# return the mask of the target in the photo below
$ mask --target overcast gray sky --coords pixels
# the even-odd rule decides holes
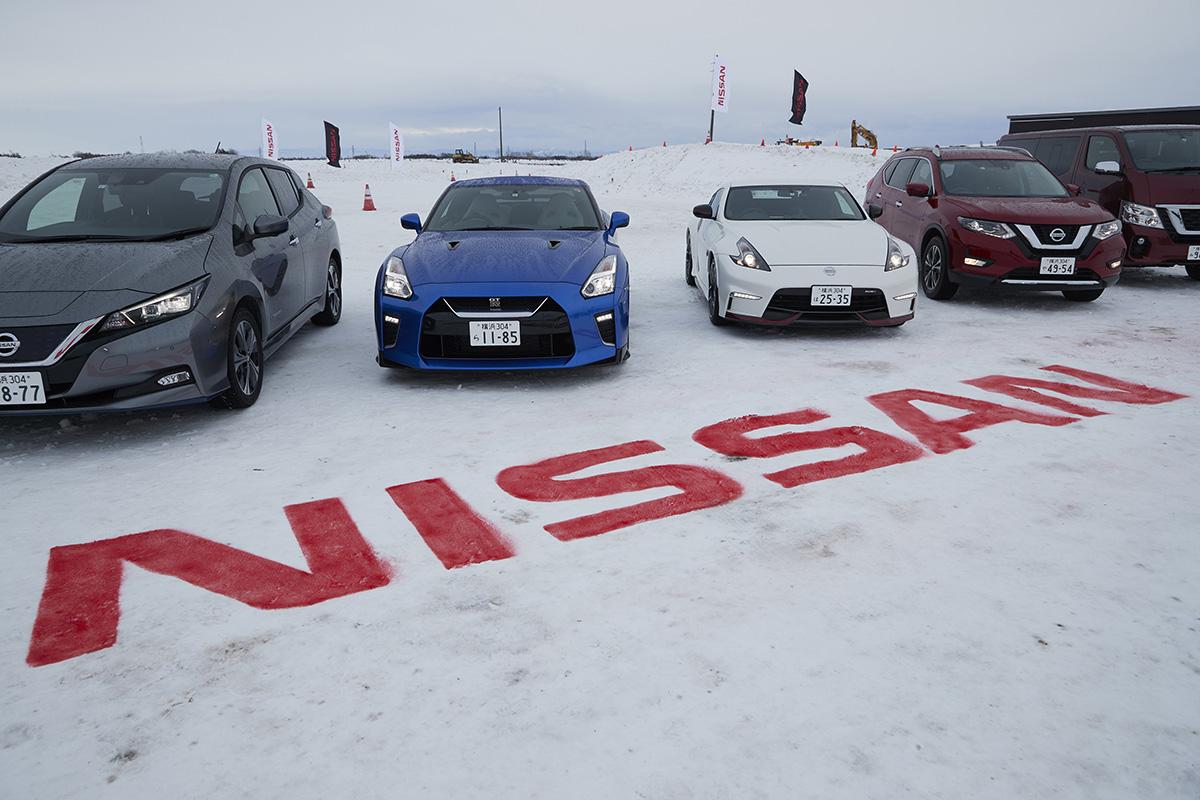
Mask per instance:
[[[720,51],[730,66],[730,112],[717,117],[717,139],[750,142],[800,133],[845,143],[852,117],[878,132],[882,145],[992,141],[1006,130],[1006,114],[1200,104],[1200,0],[1008,0],[1004,3],[837,0],[798,2],[591,2],[585,3],[368,0],[199,1],[149,0],[6,0],[0,16],[0,149],[33,154],[138,150],[140,135],[147,149],[213,148],[219,140],[244,152],[256,152],[260,116],[276,124],[284,154],[321,149],[323,118],[341,126],[344,148],[384,150],[389,120],[406,129],[410,153],[477,146],[484,154],[496,149],[496,106],[505,106],[505,148],[520,150],[606,151],[669,142],[702,141],[707,128],[711,57]],[[788,125],[792,68],[799,68],[810,81],[808,119],[802,129]]]

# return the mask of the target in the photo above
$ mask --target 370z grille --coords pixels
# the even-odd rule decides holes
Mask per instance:
[[[889,313],[883,291],[871,288],[856,288],[852,289],[850,306],[813,306],[811,302],[811,288],[778,290],[773,296],[764,315],[765,319],[775,322],[829,322],[886,319]]]
[[[426,359],[454,359],[499,361],[519,359],[570,359],[576,352],[568,315],[554,300],[546,297],[527,298],[509,297],[497,298],[501,309],[497,311],[490,297],[478,298],[442,298],[433,304],[423,317],[420,340],[420,355]],[[520,323],[521,344],[512,346],[471,346],[469,323],[473,320],[514,320]]]

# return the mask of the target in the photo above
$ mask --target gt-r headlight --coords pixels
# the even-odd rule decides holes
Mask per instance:
[[[1152,228],[1163,228],[1163,222],[1156,208],[1150,207],[1122,200],[1120,214],[1120,219],[1131,224]]]
[[[408,299],[412,297],[413,293],[402,259],[395,256],[390,256],[386,263],[383,286],[383,290],[385,295],[401,299]]]
[[[1121,222],[1117,220],[1101,223],[1096,225],[1092,233],[1093,237],[1099,240],[1105,240],[1117,235],[1121,232],[1122,226]]]
[[[613,254],[604,257],[592,272],[581,289],[581,295],[586,298],[591,298],[614,293],[615,287],[618,261],[617,256]]]
[[[1015,233],[1007,224],[995,222],[964,217],[959,217],[958,221],[961,226],[968,230],[1003,239],[1009,239],[1015,237]]]
[[[209,281],[209,276],[147,301],[113,313],[106,317],[99,327],[99,332],[108,332],[126,330],[180,316],[192,310],[197,304]]]
[[[910,257],[904,254],[896,240],[889,236],[888,239],[888,255],[884,267],[885,271],[890,271],[907,266],[910,262]]]
[[[765,260],[751,244],[744,238],[740,238],[737,242],[739,253],[738,257],[731,255],[730,258],[737,264],[744,267],[766,271],[770,271],[770,267]]]

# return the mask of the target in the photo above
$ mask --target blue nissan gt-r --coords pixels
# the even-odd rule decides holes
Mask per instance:
[[[570,367],[599,362],[622,363],[628,356],[629,286],[627,261],[615,239],[616,230],[629,224],[628,214],[615,211],[610,217],[600,210],[586,182],[546,177],[493,177],[453,182],[437,201],[424,225],[416,214],[404,215],[401,225],[418,233],[412,242],[393,251],[379,270],[376,287],[376,325],[379,365],[433,370],[542,369]]]

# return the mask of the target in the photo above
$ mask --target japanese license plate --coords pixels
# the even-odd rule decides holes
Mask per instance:
[[[1042,257],[1040,267],[1040,275],[1073,275],[1075,272],[1076,259],[1072,257]]]
[[[520,323],[516,321],[469,321],[469,328],[470,342],[471,346],[517,346],[521,345]]]
[[[811,305],[815,307],[820,306],[850,306],[852,297],[852,286],[813,286],[811,297]]]
[[[38,372],[0,372],[0,406],[35,405],[43,405],[46,401],[42,374]]]

